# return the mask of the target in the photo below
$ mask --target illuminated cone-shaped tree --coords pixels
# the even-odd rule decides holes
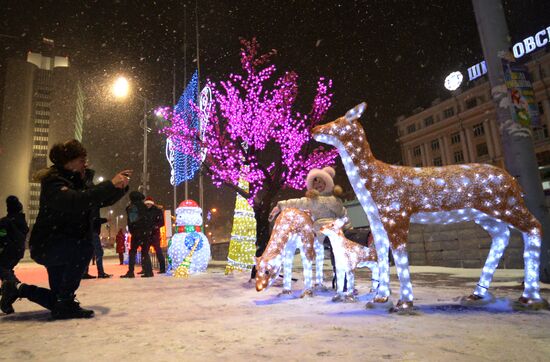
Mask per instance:
[[[209,120],[202,135],[195,129],[188,127],[188,122],[166,108],[163,115],[171,124],[162,131],[169,137],[173,137],[182,152],[201,159],[201,154],[197,152],[196,141],[200,140],[202,149],[208,149],[202,171],[210,175],[215,184],[231,187],[252,205],[256,220],[257,256],[261,255],[269,237],[269,225],[268,218],[275,195],[283,188],[304,189],[307,172],[313,168],[321,168],[333,163],[337,150],[326,150],[322,147],[312,150],[311,129],[321,121],[329,107],[332,96],[329,92],[331,80],[319,79],[311,111],[305,115],[292,109],[298,93],[297,73],[287,72],[273,80],[276,69],[274,65],[267,65],[275,50],[263,55],[258,55],[258,44],[254,38],[251,41],[241,40],[241,63],[244,75],[230,74],[227,80],[216,83],[208,79],[207,84],[212,91],[212,102],[205,117]],[[241,177],[249,183],[249,191],[238,184]]]
[[[228,256],[228,263],[225,270],[225,274],[229,274],[236,270],[239,271],[251,270],[255,263],[256,219],[255,221],[254,211],[245,198],[237,193],[235,209]],[[243,190],[248,192],[248,182],[241,178],[238,185]]]

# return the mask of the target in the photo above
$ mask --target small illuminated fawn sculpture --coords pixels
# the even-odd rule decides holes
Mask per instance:
[[[324,254],[323,245],[316,241],[313,226],[313,220],[307,212],[292,208],[285,208],[277,218],[265,251],[256,263],[256,291],[261,291],[270,286],[278,276],[284,261],[283,294],[291,294],[292,266],[296,249],[300,249],[304,278],[304,290],[300,297],[313,296],[312,281],[312,264],[315,259],[317,272],[316,284],[322,285],[322,273]]]
[[[486,164],[470,164],[439,167],[406,167],[387,164],[374,157],[358,119],[367,107],[362,103],[333,122],[315,127],[312,131],[315,140],[332,145],[338,149],[351,184],[370,222],[379,259],[380,281],[378,292],[371,305],[382,305],[389,302],[389,275],[388,250],[391,246],[400,284],[400,299],[394,311],[402,311],[413,307],[413,295],[406,247],[410,223],[431,224],[445,224],[473,220],[492,236],[491,248],[479,281],[473,293],[466,299],[471,302],[485,298],[493,276],[510,236],[510,226],[522,232],[524,244],[524,261],[525,269],[523,294],[517,303],[522,307],[537,308],[546,303],[539,295],[539,266],[541,239],[541,225],[525,206],[520,187],[515,179],[502,169]]]
[[[342,219],[338,219],[321,227],[320,232],[329,237],[334,255],[337,281],[337,294],[334,296],[333,301],[356,301],[353,293],[355,281],[354,272],[356,268],[367,267],[371,269],[372,275],[372,291],[376,291],[379,282],[378,261],[376,250],[374,245],[368,247],[347,239],[342,231],[342,226],[348,221],[346,217]],[[344,292],[344,281],[347,276],[347,292]]]

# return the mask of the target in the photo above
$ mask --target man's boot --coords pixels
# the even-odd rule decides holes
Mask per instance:
[[[130,272],[132,271],[128,271],[127,273],[119,277],[124,278],[135,278],[135,276],[133,272],[134,271]]]
[[[52,309],[52,319],[65,319],[86,318],[90,318],[94,317],[94,311],[81,308],[80,303],[76,300],[74,295],[66,297],[58,297]]]
[[[1,287],[2,295],[0,301],[0,310],[6,314],[10,314],[14,313],[13,304],[19,297],[19,292],[17,284],[14,280],[7,280],[2,283]]]

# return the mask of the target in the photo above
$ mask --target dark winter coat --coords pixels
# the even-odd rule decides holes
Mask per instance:
[[[105,223],[107,223],[108,219],[100,217],[99,213],[99,209],[97,209],[92,218],[92,229],[95,234],[101,234],[101,225]]]
[[[8,215],[0,220],[0,231],[2,235],[0,238],[0,266],[6,267],[11,269],[23,258],[24,254],[26,236],[29,230],[27,223],[25,219],[25,214],[21,212],[13,214],[8,213]]]
[[[116,188],[111,181],[105,181],[96,185],[89,185],[79,174],[55,165],[40,173],[41,188],[39,212],[31,234],[29,243],[32,259],[41,264],[46,264],[51,258],[52,250],[59,250],[60,243],[70,242],[74,240],[85,241],[91,243],[92,221],[94,210],[113,204],[123,197],[127,189]],[[60,262],[64,261],[56,258]]]
[[[154,205],[148,209],[153,225],[152,235],[152,239],[153,243],[159,243],[160,241],[160,228],[165,225],[164,224],[164,217],[162,209]]]
[[[100,210],[101,209],[97,208],[92,211],[92,232],[99,235],[101,232],[101,225],[109,221],[105,218],[100,217]],[[90,188],[94,186],[93,180],[95,173],[95,171],[91,169],[86,169],[84,183],[85,181],[86,188]]]
[[[12,233],[13,233],[11,238],[14,243],[14,249],[20,253],[20,257],[22,258],[24,253],[25,247],[25,243],[26,237],[29,231],[29,228],[25,218],[25,214],[21,212],[14,213],[10,213],[4,218],[11,222],[13,226]]]
[[[127,214],[128,226],[129,231],[132,236],[132,242],[136,241],[140,243],[150,239],[153,229],[153,222],[148,210],[144,202],[144,195],[137,191],[132,191],[129,196],[130,198],[130,203],[126,209]]]

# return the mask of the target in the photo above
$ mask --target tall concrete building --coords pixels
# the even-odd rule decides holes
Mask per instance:
[[[439,166],[464,163],[490,163],[504,168],[504,163],[500,135],[496,121],[495,105],[492,100],[490,85],[487,79],[477,78],[469,88],[458,93],[445,100],[435,99],[427,109],[420,107],[414,110],[412,115],[399,117],[395,125],[398,130],[398,140],[401,150],[403,164],[410,166]],[[526,64],[532,79],[535,100],[538,106],[540,121],[539,126],[533,128],[534,145],[540,168],[550,167],[550,52],[542,50],[532,56]],[[550,182],[544,184],[545,189],[550,189]]]
[[[69,64],[69,58],[42,53],[29,52],[26,59],[8,59],[4,88],[3,113],[0,122],[0,203],[10,194],[18,196],[23,204],[29,223],[33,225],[38,213],[40,184],[32,178],[35,172],[48,166],[48,152],[53,144],[71,138],[82,139],[83,128],[84,94],[76,69]]]

